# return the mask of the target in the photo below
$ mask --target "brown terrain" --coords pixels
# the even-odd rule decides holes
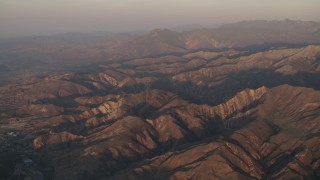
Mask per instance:
[[[320,179],[320,45],[313,45],[294,47],[279,47],[262,50],[253,50],[241,49],[240,46],[253,46],[260,41],[274,46],[276,35],[269,37],[267,41],[260,39],[249,39],[258,35],[245,33],[246,43],[241,37],[242,30],[233,42],[207,40],[214,35],[228,39],[219,34],[223,28],[242,29],[250,28],[254,24],[267,32],[266,27],[273,23],[283,32],[283,27],[277,22],[243,22],[239,24],[227,25],[211,31],[203,29],[180,33],[163,30],[156,30],[147,35],[136,37],[121,37],[119,41],[131,41],[121,49],[123,57],[119,55],[111,55],[121,60],[97,61],[94,65],[95,69],[84,72],[65,70],[41,74],[31,74],[26,79],[12,80],[0,87],[0,131],[3,139],[7,141],[13,152],[30,156],[38,169],[31,176],[52,179],[141,179]],[[306,29],[295,28],[282,40],[288,43],[298,43],[312,44],[320,41],[320,31],[302,35],[296,34]],[[294,27],[317,26],[311,22],[292,22],[282,21]],[[294,41],[289,36],[297,36]],[[170,41],[170,46],[165,42]]]
[[[279,21],[261,21],[245,21],[237,23],[224,25],[214,29],[208,29],[204,28],[181,32],[164,29],[157,29],[150,32],[142,33],[123,33],[117,34],[105,32],[89,33],[68,33],[49,36],[0,39],[0,84],[15,81],[24,78],[30,79],[36,74],[46,74],[61,70],[84,71],[95,71],[93,63],[99,64],[112,61],[127,60],[145,57],[157,57],[170,54],[173,55],[180,55],[201,50],[222,50],[239,49],[245,51],[263,51],[271,47],[301,47],[301,45],[312,45],[320,43],[320,22],[287,20]]]

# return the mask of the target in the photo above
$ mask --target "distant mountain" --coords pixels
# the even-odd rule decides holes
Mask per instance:
[[[210,29],[205,28],[188,31],[180,32],[164,29],[157,29],[141,35],[141,33],[111,33],[107,32],[85,33],[69,33],[61,34],[45,37],[40,37],[17,39],[12,39],[9,41],[4,41],[0,43],[0,51],[6,51],[15,50],[15,54],[22,50],[22,53],[31,51],[38,52],[43,52],[43,48],[50,48],[50,51],[56,51],[58,47],[68,48],[72,52],[79,51],[95,59],[112,59],[116,60],[121,59],[142,57],[159,54],[185,52],[202,49],[238,48],[259,45],[269,44],[270,46],[278,44],[316,44],[320,43],[320,23],[308,21],[294,21],[289,19],[280,21],[267,21],[263,20],[253,21],[245,21],[223,25],[219,27]],[[62,53],[69,53],[67,52],[59,52]]]
[[[205,27],[205,26],[197,24],[186,24],[188,25],[183,25],[170,28],[169,29],[173,31],[181,32],[185,31],[189,31],[197,29],[201,29]]]
[[[280,21],[260,21],[246,21],[224,25],[220,27],[212,29],[199,29],[183,32],[178,32],[162,29],[158,29],[139,37],[130,40],[124,44],[120,44],[117,49],[122,53],[113,52],[112,57],[116,58],[117,57],[123,58],[130,57],[142,57],[156,54],[175,53],[186,52],[201,49],[242,48],[259,45],[268,47],[284,45],[312,44],[316,44],[320,43],[320,22],[286,20]],[[126,49],[126,54],[123,53],[122,49]]]
[[[275,47],[297,47],[305,45],[316,44],[320,43],[320,22],[286,20],[278,21],[268,21],[260,20],[258,21],[246,21],[224,25],[216,28],[205,28],[188,31],[179,32],[166,29],[158,29],[145,33],[140,32],[118,33],[101,32],[91,33],[68,33],[49,36],[22,38],[13,38],[0,41],[0,63],[6,63],[11,69],[24,70],[34,68],[33,64],[50,64],[51,69],[71,68],[77,65],[86,65],[101,61],[106,62],[127,60],[135,58],[154,57],[169,54],[180,54],[203,49],[211,50],[232,49],[237,49],[253,51],[257,51],[266,50]],[[36,72],[43,71],[38,68]]]

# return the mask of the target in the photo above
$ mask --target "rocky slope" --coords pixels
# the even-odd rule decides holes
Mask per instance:
[[[3,86],[0,90],[1,124],[1,131],[14,130],[23,134],[18,139],[23,140],[32,151],[45,160],[54,168],[54,177],[58,179],[275,179],[318,179],[320,175],[320,140],[319,136],[320,126],[320,46],[307,46],[300,48],[288,48],[272,49],[258,53],[238,50],[228,50],[219,52],[203,51],[150,58],[140,58],[99,65],[99,70],[95,72],[58,72],[48,76],[36,77],[31,81],[23,81],[16,85]],[[168,39],[172,38],[169,32]]]

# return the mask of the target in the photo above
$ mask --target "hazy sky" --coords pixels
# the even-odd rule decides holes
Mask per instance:
[[[287,18],[297,20],[307,20],[320,21],[320,0],[0,0],[0,37],[27,35],[38,35],[65,32],[111,31],[126,31],[147,29],[172,27],[187,24],[196,24],[211,25],[244,20],[265,19],[270,20]]]

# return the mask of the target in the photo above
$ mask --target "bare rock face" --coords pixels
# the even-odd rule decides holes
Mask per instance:
[[[261,52],[247,52],[239,50],[229,50],[218,52],[200,51],[178,55],[166,55],[158,57],[139,58],[101,65],[99,72],[65,73],[42,77],[29,84],[0,87],[0,107],[6,107],[7,111],[0,111],[4,128],[13,129],[33,136],[25,141],[41,157],[47,160],[54,170],[53,174],[56,179],[239,179],[319,179],[320,175],[320,137],[320,102],[319,65],[320,49],[318,45],[299,48],[289,48],[273,49]],[[182,35],[177,38],[173,32],[158,30],[148,35],[157,39],[166,38],[160,48],[171,48],[166,42],[173,40],[176,46],[204,46],[211,45],[224,47],[226,42],[218,41],[198,42],[190,36]],[[155,43],[143,37],[136,41]],[[188,43],[182,44],[182,38],[188,38]],[[129,46],[135,46],[133,41]],[[150,51],[157,51],[151,47]]]
[[[75,135],[69,132],[64,132],[66,131],[58,133],[57,133],[45,135],[40,136],[34,139],[33,142],[34,147],[38,149],[39,148],[43,147],[45,145],[54,145],[71,142],[74,141],[79,140],[83,137]]]

